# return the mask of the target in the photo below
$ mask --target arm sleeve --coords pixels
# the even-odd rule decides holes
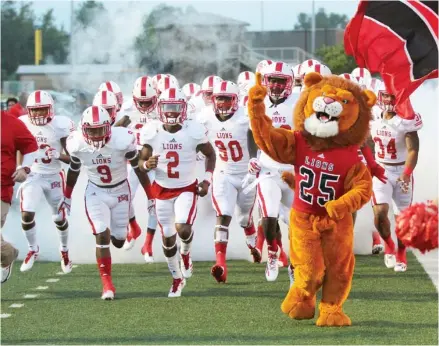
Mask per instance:
[[[14,140],[16,148],[19,151],[24,155],[30,153],[34,152],[38,150],[38,146],[34,136],[32,134],[27,128],[25,124],[20,120],[16,119],[13,123],[14,129]]]

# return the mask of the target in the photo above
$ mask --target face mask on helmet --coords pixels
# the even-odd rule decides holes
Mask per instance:
[[[52,120],[51,111],[51,106],[41,106],[39,107],[27,107],[29,116],[29,119],[32,124],[39,126],[45,125],[51,121]]]
[[[179,101],[159,101],[158,108],[160,116],[160,120],[164,123],[168,125],[177,125],[182,124],[185,119],[186,115],[186,103]]]
[[[292,82],[288,83],[288,78],[282,76],[270,75],[266,75],[265,78],[265,83],[267,88],[267,92],[270,97],[275,100],[277,100],[284,97],[287,97],[286,91],[288,88],[288,84],[290,84],[289,87],[291,87],[291,83]]]
[[[83,124],[82,127],[83,136],[86,143],[98,149],[102,148],[106,144],[110,138],[111,134],[111,125],[108,123],[100,125],[94,125],[94,126],[87,124]]]
[[[235,96],[225,95],[216,95],[212,97],[212,99],[215,112],[215,113],[220,115],[225,116],[231,115],[235,113],[237,104],[237,99]]]
[[[379,91],[378,98],[378,106],[382,109],[386,111],[393,112],[395,108],[395,96],[386,92],[387,91]]]
[[[156,105],[157,99],[156,97],[152,97],[152,98],[145,100],[134,98],[134,101],[135,105],[139,112],[143,114],[152,112],[154,109]]]
[[[211,91],[203,91],[202,94],[203,101],[204,101],[206,105],[208,105],[212,104],[212,98],[213,92]]]

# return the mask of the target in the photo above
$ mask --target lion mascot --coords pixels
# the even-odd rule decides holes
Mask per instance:
[[[295,280],[281,306],[282,311],[294,319],[311,319],[315,316],[316,293],[322,286],[322,297],[319,307],[319,316],[316,322],[316,326],[351,326],[351,320],[343,311],[342,307],[350,292],[355,262],[353,250],[353,224],[352,213],[358,210],[371,199],[372,191],[372,179],[370,173],[359,157],[358,150],[368,136],[371,117],[371,109],[377,100],[375,94],[337,76],[323,77],[317,73],[309,73],[304,77],[305,90],[301,93],[294,110],[295,131],[273,127],[271,120],[265,113],[264,99],[266,95],[266,88],[261,85],[261,74],[256,74],[257,84],[249,91],[248,111],[254,138],[259,148],[277,162],[294,165],[294,200],[290,214],[290,260],[295,269]]]

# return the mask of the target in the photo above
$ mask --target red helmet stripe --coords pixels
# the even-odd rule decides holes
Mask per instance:
[[[189,84],[190,94],[193,95],[195,91],[194,88],[194,84],[192,83]]]
[[[175,99],[176,95],[176,90],[175,88],[171,88],[170,90],[169,88],[169,98],[171,99]]]
[[[36,104],[40,104],[41,102],[41,93],[40,91],[36,91],[35,94],[35,102]]]
[[[228,82],[224,81],[222,82],[221,83],[221,87],[220,91],[222,92],[226,92],[227,88],[227,83]]]
[[[168,77],[166,77],[164,82],[165,86],[165,90],[169,88],[170,86],[170,78]]]
[[[106,82],[106,86],[109,91],[113,92],[113,90],[112,86],[110,82]]]
[[[143,77],[142,76],[140,85],[141,89],[141,96],[146,96],[146,91],[147,81],[147,77]]]
[[[245,74],[245,79],[248,80],[250,79],[250,76],[248,71],[246,71]]]
[[[371,88],[374,90],[375,90],[376,82],[378,80],[374,79],[373,79],[371,84]]]
[[[360,77],[364,77],[364,68],[360,68]]]
[[[314,63],[313,62],[310,58],[309,60],[307,60],[308,65],[309,67],[313,66]]]
[[[282,72],[283,63],[281,62],[277,62],[275,67],[275,71],[278,72]]]
[[[102,93],[102,104],[105,105],[107,104],[107,91],[104,90]]]
[[[99,122],[99,107],[95,106],[92,106],[92,117],[93,123]]]
[[[315,72],[320,73],[321,73],[321,65],[320,64],[316,64],[315,67]]]
[[[269,60],[266,60],[268,65],[270,65],[274,62],[273,61]]]
[[[210,76],[208,81],[209,83],[208,84],[209,88],[213,88],[213,81],[214,77],[212,76]]]

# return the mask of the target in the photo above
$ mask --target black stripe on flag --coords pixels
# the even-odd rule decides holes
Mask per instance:
[[[426,6],[430,8],[432,10],[437,14],[439,14],[438,10],[439,2],[439,1],[419,1],[422,3]]]
[[[365,15],[387,26],[403,39],[407,41],[407,49],[413,64],[413,75],[415,79],[419,79],[434,70],[438,68],[438,46],[429,29],[420,16],[401,1],[369,1]],[[423,1],[427,6],[437,13],[438,9],[438,1]]]

